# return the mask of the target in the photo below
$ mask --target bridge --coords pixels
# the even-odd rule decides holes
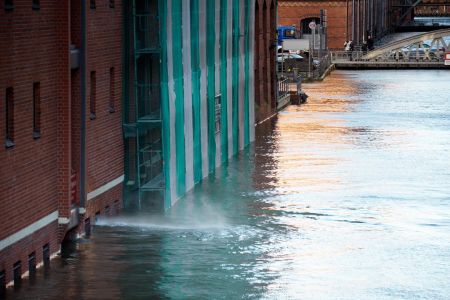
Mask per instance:
[[[419,34],[383,45],[372,51],[367,52],[361,51],[331,51],[331,57],[332,61],[337,68],[442,68],[446,67],[444,63],[445,53],[450,51],[450,29],[442,29]]]

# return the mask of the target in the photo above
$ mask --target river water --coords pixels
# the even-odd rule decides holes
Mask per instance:
[[[65,246],[61,258],[52,261],[51,272],[39,271],[33,282],[25,282],[18,292],[9,292],[10,299],[333,299],[450,299],[450,71],[411,71],[336,71],[323,82],[303,86],[310,97],[306,105],[288,107],[270,122],[257,128],[257,142],[198,186],[165,216],[126,216],[100,220],[90,238]]]

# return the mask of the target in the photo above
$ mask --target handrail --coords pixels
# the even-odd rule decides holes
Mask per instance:
[[[278,99],[282,99],[283,98],[289,94],[290,90],[288,79],[289,78],[286,78],[278,82]]]
[[[400,51],[390,53],[390,55],[386,55],[381,58],[376,56],[375,59],[370,59],[366,53],[362,51],[335,51],[331,52],[331,59],[333,63],[349,63],[353,62],[357,63],[362,62],[376,62],[374,61],[382,62],[398,62],[403,64],[407,62],[417,63],[422,61],[427,63],[436,62],[442,62],[444,58],[444,53],[441,49],[440,51],[434,51],[432,55],[428,54],[424,52],[422,53],[419,51],[404,52]]]

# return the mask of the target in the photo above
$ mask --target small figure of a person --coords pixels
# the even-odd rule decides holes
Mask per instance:
[[[349,51],[349,41],[346,40],[344,44],[344,49],[345,51]]]
[[[374,48],[374,41],[372,37],[373,36],[369,36],[367,40],[367,46],[369,51],[372,51]]]
[[[348,50],[346,51],[350,52],[349,55],[350,61],[354,60],[353,59],[353,53],[352,53],[354,49],[354,45],[352,40],[350,40],[347,46],[348,48]]]
[[[446,51],[445,47],[443,47],[439,49],[439,59],[445,59],[445,55]]]
[[[362,49],[363,52],[367,52],[368,48],[368,44],[365,40],[364,42],[363,40]]]

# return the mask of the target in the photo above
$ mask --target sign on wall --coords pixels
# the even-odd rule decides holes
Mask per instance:
[[[450,66],[450,53],[446,53],[445,56],[445,65]]]
[[[310,40],[308,39],[288,39],[283,41],[283,48],[284,50],[288,50],[297,51],[297,50],[304,51],[309,51],[310,47]]]

